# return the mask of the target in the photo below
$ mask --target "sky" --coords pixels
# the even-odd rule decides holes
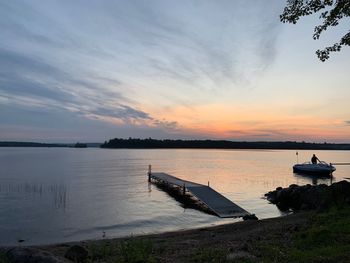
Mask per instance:
[[[349,19],[326,31],[317,42],[312,39],[314,27],[322,22],[317,16],[305,17],[295,25],[281,23],[278,19],[287,1],[275,0],[220,0],[216,1],[206,0],[103,0],[97,1],[71,0],[0,0],[0,140],[10,141],[67,142],[102,142],[111,138],[204,139],[216,139],[256,141],[267,141],[350,142],[350,48],[346,47],[339,53],[332,54],[328,61],[320,62],[315,54],[316,50],[332,44],[348,31]]]

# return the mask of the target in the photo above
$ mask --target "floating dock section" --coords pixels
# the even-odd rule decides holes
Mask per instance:
[[[187,192],[189,193],[213,213],[222,218],[238,217],[242,217],[251,214],[213,189],[209,185],[204,185],[196,183],[189,181],[183,180],[174,176],[164,173],[152,173],[150,168],[148,173],[149,181],[152,182],[170,187],[174,187],[178,188],[182,190],[183,196]]]

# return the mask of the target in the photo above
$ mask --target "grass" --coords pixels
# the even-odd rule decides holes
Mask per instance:
[[[153,244],[150,240],[138,239],[131,239],[121,243],[120,247],[121,257],[121,262],[142,262],[149,263],[156,262],[152,255]]]
[[[9,263],[9,261],[5,253],[6,252],[0,251],[0,263]]]
[[[203,248],[198,250],[189,258],[187,258],[183,259],[183,262],[193,262],[204,263],[208,262],[223,263],[251,263],[255,262],[252,256],[247,254],[241,253],[230,253],[226,250],[217,248]]]
[[[350,207],[346,205],[342,207],[333,207],[328,211],[318,214],[313,215],[310,219],[310,224],[303,229],[293,234],[290,234],[290,240],[285,240],[281,237],[268,242],[258,242],[254,245],[261,257],[263,262],[350,262]]]
[[[226,251],[225,251],[218,249],[212,249],[208,248],[210,249],[201,249],[197,251],[192,256],[189,260],[191,262],[225,262],[226,260]]]
[[[301,227],[274,231],[270,233],[266,233],[266,237],[257,238],[252,240],[246,252],[230,252],[225,248],[213,246],[207,246],[195,249],[188,254],[181,256],[181,262],[241,262],[245,263],[260,262],[350,262],[350,206],[345,205],[331,208],[330,210],[320,213],[314,213],[307,221],[308,223]],[[109,263],[120,262],[129,262],[133,263],[140,262],[152,263],[157,261],[162,254],[166,257],[167,251],[162,251],[160,248],[156,249],[151,241],[146,239],[132,238],[113,244],[107,242],[102,242],[99,246],[89,247],[90,262],[105,262]]]
[[[115,262],[128,263],[138,263],[142,262],[147,263],[151,263],[156,262],[152,254],[153,250],[153,243],[149,240],[145,239],[131,238],[118,243],[113,243],[106,240],[98,244],[91,244],[88,248],[89,252],[89,256],[88,263],[97,262],[106,262],[111,263]]]
[[[115,257],[117,253],[117,249],[116,245],[112,243],[105,240],[104,239],[101,243],[95,244],[93,243],[88,246],[89,256],[88,261],[89,263],[103,261],[109,258],[113,258]]]

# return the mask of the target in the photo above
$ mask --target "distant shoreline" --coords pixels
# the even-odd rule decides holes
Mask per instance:
[[[263,141],[250,142],[242,141],[212,140],[167,140],[145,139],[122,139],[117,138],[107,141],[99,147],[103,148],[116,149],[120,148],[139,149],[250,149],[273,150],[350,150],[350,144],[344,143],[313,143],[303,142],[283,141],[285,142],[273,141],[269,142]]]
[[[145,139],[120,139],[116,138],[104,143],[84,143],[85,147],[75,147],[82,143],[46,143],[28,142],[6,141],[0,141],[0,147],[42,147],[73,148],[94,148],[98,147],[108,149],[236,149],[259,150],[350,150],[350,143],[315,143],[305,142],[285,141],[281,142],[277,141],[260,141],[254,142],[238,141],[216,140],[167,140]]]
[[[89,147],[92,148],[101,147],[99,146],[103,143],[47,143],[27,142],[7,141],[0,141],[0,147],[21,147],[48,148],[54,148],[52,147],[61,148],[85,148]]]

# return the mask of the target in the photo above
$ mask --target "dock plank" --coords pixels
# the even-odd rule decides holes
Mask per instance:
[[[200,187],[187,187],[188,191],[189,191],[200,200],[204,203],[215,213],[220,217],[224,218],[231,217],[240,217],[250,214],[239,206],[216,191],[210,187],[204,185]]]
[[[171,175],[164,173],[152,173],[151,176],[152,177],[158,180],[161,180],[168,183],[182,187],[185,183],[186,187],[191,186],[201,186],[203,185],[199,184],[181,179]]]

